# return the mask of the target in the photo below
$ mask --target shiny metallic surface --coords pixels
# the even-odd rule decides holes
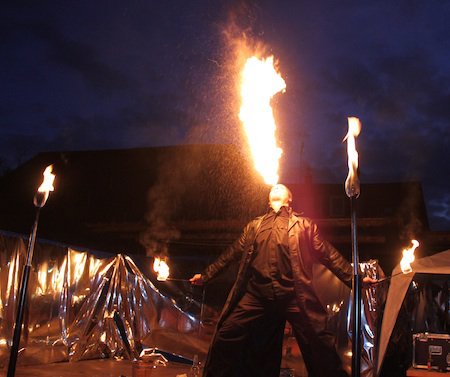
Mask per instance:
[[[351,291],[330,272],[322,266],[317,266],[314,272],[314,287],[323,305],[328,311],[329,328],[336,335],[336,344],[344,364],[345,368],[349,374],[351,373],[352,353],[352,324],[351,320],[352,314],[352,296]],[[361,343],[362,347],[361,354],[361,376],[368,377],[374,376],[375,360],[378,330],[377,325],[379,309],[382,305],[384,298],[384,291],[385,287],[377,285],[371,286],[362,286],[361,319],[361,332],[362,336]],[[368,276],[375,279],[384,277],[384,274],[376,260],[359,263],[361,276]]]
[[[362,342],[361,365],[361,376],[371,376],[375,375],[376,361],[376,347],[378,340],[377,336],[378,332],[377,325],[378,315],[381,309],[381,305],[384,301],[383,296],[382,287],[370,286],[362,288],[362,303],[361,322]],[[360,263],[363,276],[368,276],[374,279],[378,279],[384,276],[376,260]]]
[[[177,356],[192,359],[197,355],[200,361],[204,360],[219,312],[215,305],[209,305],[209,295],[204,292],[209,288],[192,286],[189,282],[160,281],[149,271],[153,259],[140,257],[135,261],[127,255],[109,255],[47,243],[37,242],[28,290],[28,298],[17,365],[45,364],[61,361],[74,361],[103,358],[136,359],[143,348],[155,347]],[[26,256],[26,242],[15,234],[0,233],[0,363],[3,368],[7,365],[13,332],[20,280]],[[314,287],[329,315],[330,328],[336,335],[337,345],[347,370],[351,364],[351,325],[349,321],[351,306],[351,291],[328,270],[318,267],[315,273]],[[363,334],[362,376],[373,376],[374,348],[376,343],[379,287],[363,288],[362,330]],[[296,376],[306,375],[300,352],[287,327],[283,351],[282,367],[294,370]],[[376,261],[360,263],[363,273],[375,278],[383,275]]]
[[[179,287],[169,287],[175,283],[152,281],[142,273],[130,257],[123,255],[98,257],[88,251],[76,250],[57,245],[37,243],[28,290],[28,296],[18,360],[19,365],[46,363],[108,357],[133,359],[138,357],[139,352],[148,344],[170,350],[174,348],[185,353],[189,357],[206,352],[207,340],[196,342],[201,347],[190,345],[190,334],[198,335],[201,303],[196,301],[185,292],[181,296]],[[1,262],[0,273],[0,362],[3,367],[7,364],[14,325],[18,291],[26,254],[26,243],[21,237],[0,233]],[[175,299],[164,293],[161,288],[177,294]],[[178,347],[170,347],[174,339],[179,343]],[[183,336],[187,339],[188,345],[184,347]]]

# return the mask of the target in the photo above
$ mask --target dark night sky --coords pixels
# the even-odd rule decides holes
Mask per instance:
[[[274,100],[280,140],[284,153],[282,169],[285,173],[308,163],[317,182],[344,182],[347,172],[345,144],[340,143],[347,132],[346,116],[360,117],[364,128],[358,140],[362,183],[419,180],[423,182],[432,229],[450,230],[450,149],[448,124],[450,117],[450,1],[435,0],[323,1],[274,0],[256,1],[166,0],[168,1],[25,1],[2,4],[0,42],[1,53],[0,66],[0,156],[3,169],[13,167],[41,151],[122,148],[193,143],[233,143],[239,145],[244,142],[238,118],[237,67],[234,38],[245,34],[248,41],[257,41],[278,59],[280,71],[287,83],[287,91]]]

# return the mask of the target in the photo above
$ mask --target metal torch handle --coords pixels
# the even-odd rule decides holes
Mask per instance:
[[[27,295],[27,291],[30,272],[38,224],[40,211],[40,207],[38,206],[32,230],[29,238],[26,263],[23,270],[18,303],[15,326],[14,328],[13,341],[11,348],[8,368],[7,377],[14,377],[19,349],[20,343],[21,331],[22,327]]]
[[[352,246],[353,268],[353,316],[352,339],[352,377],[360,377],[361,353],[361,287],[362,281],[359,272],[359,260],[357,242],[356,204],[356,197],[352,196],[350,201],[351,207],[351,226]]]

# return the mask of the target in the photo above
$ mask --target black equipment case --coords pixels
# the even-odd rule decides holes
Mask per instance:
[[[413,368],[430,369],[436,369],[442,371],[450,371],[450,335],[446,334],[419,333],[417,334],[413,334]]]

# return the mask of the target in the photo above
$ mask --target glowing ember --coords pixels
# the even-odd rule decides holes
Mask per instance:
[[[259,59],[256,57],[252,57],[247,60],[242,73],[242,84],[241,89],[242,103],[239,116],[244,125],[255,165],[256,170],[260,173],[267,184],[274,185],[278,182],[279,177],[278,175],[279,159],[282,153],[282,149],[277,146],[275,136],[276,126],[272,108],[270,104],[271,98],[277,93],[285,90],[286,86],[285,82],[281,76],[274,67],[273,56],[271,56],[266,59]]]
[[[415,260],[414,252],[417,247],[419,246],[419,242],[416,240],[412,240],[411,243],[412,243],[412,247],[403,250],[403,257],[400,263],[401,271],[405,274],[412,272],[412,268],[410,264]]]
[[[169,276],[169,267],[165,260],[163,260],[159,257],[155,257],[154,261],[153,266],[154,271],[157,273],[157,280],[162,281],[166,281]]]
[[[358,153],[356,149],[356,138],[359,134],[361,130],[361,123],[359,119],[355,117],[348,117],[348,132],[343,141],[347,141],[348,166],[349,170],[347,178],[345,184],[345,188],[347,196],[351,198],[355,196],[358,197],[360,193],[360,187],[357,170],[358,168]]]

